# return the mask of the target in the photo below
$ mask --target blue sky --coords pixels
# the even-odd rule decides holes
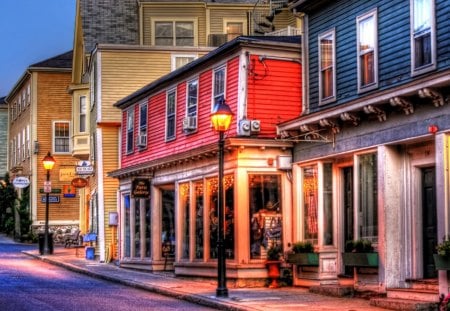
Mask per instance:
[[[75,10],[76,0],[0,0],[0,38],[1,42],[0,53],[0,97],[8,95],[12,88],[23,74],[28,66],[35,63],[52,57],[68,51],[73,48],[73,41],[75,17]]]

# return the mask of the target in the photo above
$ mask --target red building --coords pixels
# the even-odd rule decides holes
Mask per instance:
[[[213,105],[219,100],[226,100],[234,114],[232,124],[225,136],[224,183],[225,213],[225,252],[227,259],[228,278],[245,285],[262,282],[267,276],[265,267],[266,251],[272,244],[286,245],[292,242],[292,222],[291,181],[289,173],[291,169],[291,142],[277,139],[276,124],[299,116],[302,110],[300,47],[300,37],[239,37],[191,63],[159,79],[115,104],[123,111],[121,135],[121,167],[109,174],[120,181],[118,200],[119,228],[119,256],[121,265],[150,270],[174,269],[176,275],[216,276],[217,253],[216,246],[217,235],[218,137],[211,125],[210,116]]]

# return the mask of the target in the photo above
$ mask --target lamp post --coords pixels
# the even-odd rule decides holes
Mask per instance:
[[[51,155],[49,151],[45,157],[44,157],[43,161],[43,165],[46,170],[46,183],[44,189],[46,193],[46,202],[45,217],[44,240],[44,249],[43,253],[46,254],[51,254],[49,247],[49,195],[51,191],[50,176],[50,171],[53,167],[55,163],[55,160]]]
[[[224,132],[227,131],[231,123],[232,116],[233,114],[230,108],[222,98],[215,105],[211,114],[211,119],[215,131],[219,133],[219,142],[218,140],[219,151],[218,158],[219,156],[218,189],[218,205],[217,209],[218,213],[218,235],[217,239],[218,261],[218,286],[216,290],[216,297],[228,297],[228,290],[226,286],[226,266],[224,238],[224,206],[223,191],[224,157]]]

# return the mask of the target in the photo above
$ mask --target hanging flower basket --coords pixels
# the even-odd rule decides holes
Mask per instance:
[[[446,256],[435,254],[433,254],[436,270],[450,270],[450,256]]]

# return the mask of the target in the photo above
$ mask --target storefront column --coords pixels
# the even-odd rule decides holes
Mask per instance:
[[[442,241],[443,237],[450,235],[450,221],[449,217],[450,213],[449,198],[449,178],[450,180],[449,172],[450,154],[449,150],[450,136],[444,133],[440,134],[437,134],[435,143],[436,149],[436,193],[438,194],[436,197],[438,242]],[[439,286],[439,294],[447,295],[450,290],[450,279],[448,271],[444,270],[438,270]]]

